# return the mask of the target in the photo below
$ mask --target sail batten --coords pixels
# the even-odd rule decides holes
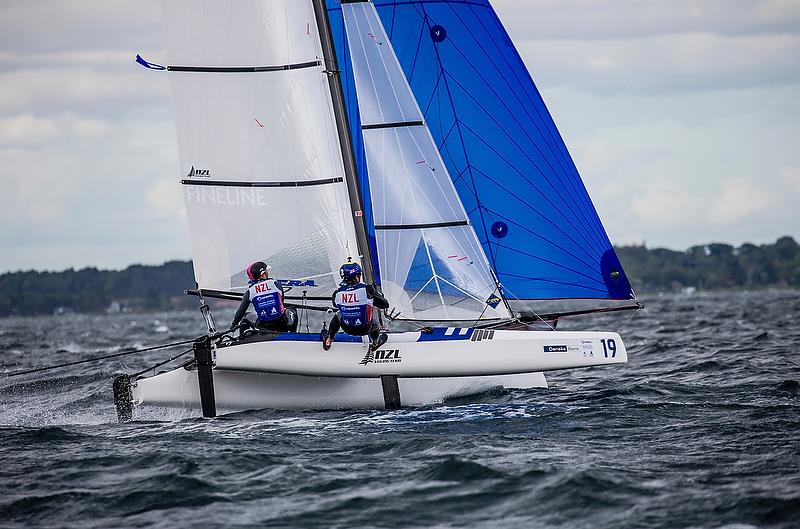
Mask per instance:
[[[363,124],[361,125],[362,130],[370,130],[386,128],[396,128],[409,127],[424,126],[424,122],[420,120],[420,121],[393,122],[387,123]]]
[[[386,225],[376,225],[375,230],[393,230],[416,229],[445,228],[460,226],[468,226],[470,222],[463,220],[465,221],[456,221],[436,223],[420,224],[408,224]]]
[[[182,185],[207,186],[234,187],[301,187],[343,183],[344,181],[343,176],[334,178],[315,180],[275,181],[215,181],[181,180]]]
[[[211,66],[176,66],[170,65],[166,66],[166,71],[179,72],[210,73],[256,73],[286,71],[317,67],[323,63],[319,60],[298,63],[266,66],[231,66],[227,67]]]

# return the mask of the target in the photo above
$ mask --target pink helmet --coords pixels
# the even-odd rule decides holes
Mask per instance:
[[[249,279],[253,281],[258,280],[263,272],[265,272],[268,270],[268,266],[263,261],[257,261],[250,265],[247,269],[247,274]]]

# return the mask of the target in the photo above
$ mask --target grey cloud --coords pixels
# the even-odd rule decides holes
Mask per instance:
[[[664,93],[723,90],[796,83],[800,82],[800,35],[767,35],[731,37],[696,33],[631,40],[520,40],[517,44],[537,83],[548,85],[565,84],[597,93]]]
[[[520,0],[494,0],[493,5],[512,36],[522,36],[539,39],[625,39],[694,32],[705,32],[729,36],[787,33],[800,34],[800,2],[793,0],[551,0],[540,1]]]
[[[37,257],[40,268],[61,268],[99,263],[116,266],[147,260],[151,262],[189,255],[185,223],[148,199],[148,190],[166,181],[179,197],[177,150],[170,112],[165,110],[118,120],[108,132],[100,137],[72,135],[38,148],[0,149],[0,184],[6,197],[6,206],[0,212],[0,246],[15,249],[0,256],[0,270],[24,268],[32,265],[30,258]],[[152,260],[156,248],[162,257]]]
[[[122,0],[61,0],[57,1],[27,0],[23,2],[3,2],[0,6],[0,49],[8,52],[31,53],[56,53],[68,50],[137,50],[161,45],[161,2],[157,0],[126,1]]]
[[[144,105],[169,105],[169,91],[167,78],[137,67],[131,60],[129,66],[112,71],[101,71],[90,68],[44,68],[0,73],[0,115],[34,112],[40,115],[62,112],[64,108],[85,115],[117,116],[131,111],[132,107]]]

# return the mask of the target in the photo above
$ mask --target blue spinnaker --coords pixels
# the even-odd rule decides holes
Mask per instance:
[[[488,259],[509,298],[530,299],[597,298],[633,299],[631,287],[565,145],[523,61],[487,0],[374,0],[389,37]],[[340,5],[337,0],[327,0],[339,59],[362,182],[362,192],[369,192],[351,67],[344,39]]]

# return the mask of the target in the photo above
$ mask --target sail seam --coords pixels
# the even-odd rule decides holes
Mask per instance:
[[[294,70],[322,66],[322,61],[320,60],[281,65],[265,66],[239,67],[215,67],[193,66],[167,66],[167,71],[180,72],[203,73],[256,73]]]
[[[337,177],[328,179],[296,181],[260,182],[232,181],[219,181],[181,180],[181,184],[186,185],[215,186],[228,187],[302,187],[324,185],[337,183],[341,183],[344,181],[343,177]]]

